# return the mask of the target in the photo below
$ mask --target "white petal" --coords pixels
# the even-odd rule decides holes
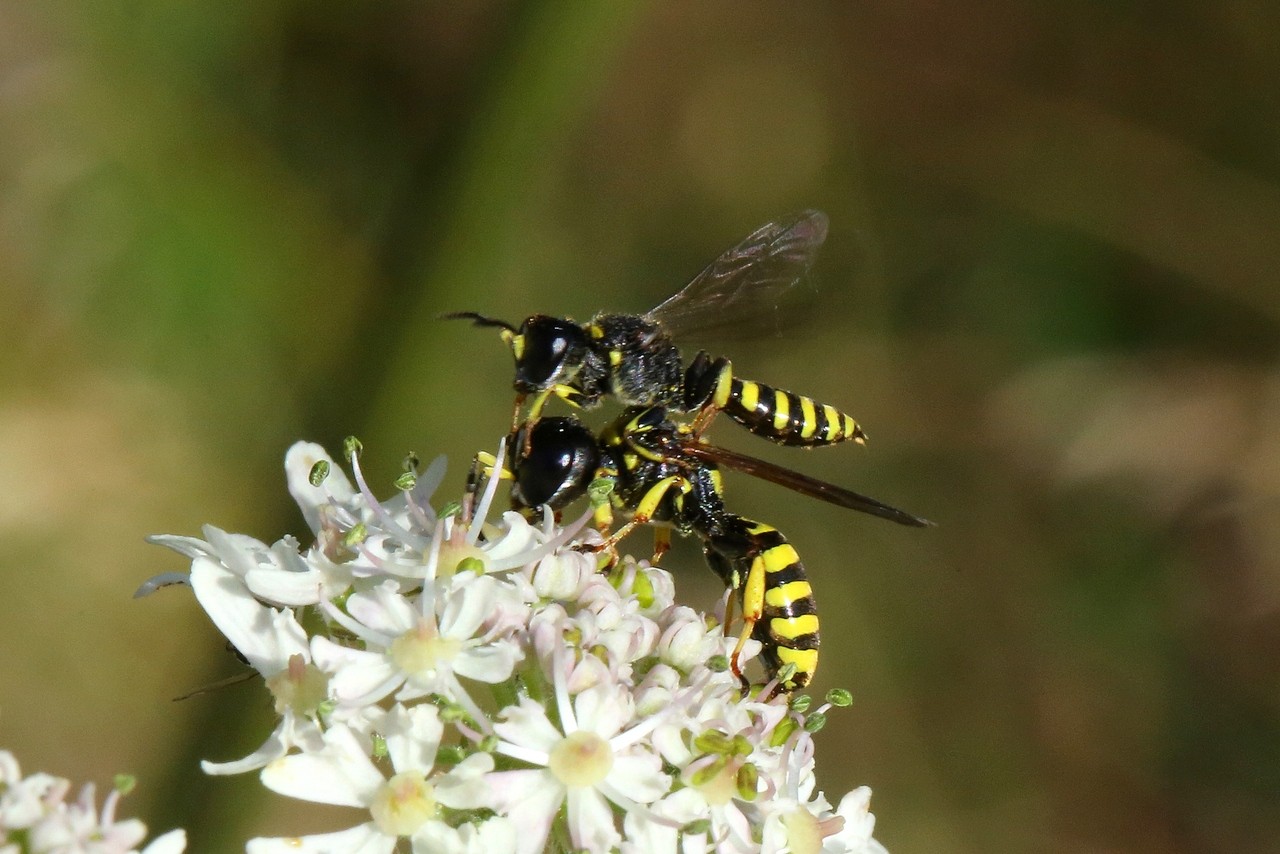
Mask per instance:
[[[246,844],[246,854],[339,854],[391,854],[398,838],[379,832],[371,822],[344,831],[296,838],[254,838]]]
[[[459,763],[448,773],[434,780],[436,798],[441,804],[454,809],[475,809],[489,805],[491,785],[486,775],[493,770],[494,764],[491,754],[485,753],[477,753],[469,756]]]
[[[466,843],[461,836],[460,831],[439,820],[428,820],[411,836],[412,851],[416,854],[468,854]],[[462,827],[471,827],[468,823]]]
[[[347,727],[335,724],[325,735],[326,746],[322,751],[286,756],[267,765],[261,775],[263,784],[280,794],[313,802],[350,806],[368,806],[377,790],[385,781],[366,753],[365,749]]]
[[[574,786],[567,790],[567,817],[571,840],[577,848],[592,851],[609,851],[616,845],[620,836],[614,824],[613,811],[604,797],[595,788]]]
[[[494,600],[493,608],[487,619],[487,630],[491,636],[500,636],[525,629],[529,622],[531,610],[527,602],[536,601],[537,596],[521,574],[507,573],[501,582]]]
[[[482,823],[478,829],[472,824],[459,829],[467,843],[467,854],[515,854],[518,840],[516,826],[506,818],[499,816]],[[468,838],[467,829],[475,831]]]
[[[576,598],[586,582],[595,572],[595,563],[594,556],[576,552],[562,552],[545,556],[537,564],[532,576],[532,584],[539,597],[550,600],[570,601]]]
[[[286,479],[290,493],[298,504],[312,532],[319,532],[322,510],[334,502],[345,506],[352,502],[354,491],[345,473],[333,460],[321,445],[309,442],[297,442],[286,451],[285,460]],[[328,476],[318,488],[310,484],[311,472],[315,464],[321,460],[328,461],[330,470]]]
[[[282,736],[286,723],[282,720],[275,730],[258,749],[240,760],[218,763],[202,761],[200,766],[205,773],[212,776],[238,774],[262,768],[271,762],[284,756],[288,749]]]
[[[668,792],[672,782],[670,777],[661,771],[661,761],[657,756],[648,753],[618,754],[603,784],[639,803],[650,803]]]
[[[172,549],[190,560],[205,556],[214,556],[211,546],[203,540],[186,536],[164,534],[147,536],[146,542]]]
[[[415,770],[427,774],[431,771],[443,731],[437,708],[433,705],[423,704],[407,710],[398,704],[389,713],[383,723],[382,728],[389,756],[396,771],[401,772]]]
[[[440,821],[428,821],[412,838],[413,854],[515,854],[517,839],[516,829],[508,819],[498,816],[485,821],[478,826],[468,822],[455,829]]]
[[[371,629],[389,637],[396,637],[417,626],[420,617],[407,599],[400,593],[399,584],[394,581],[386,581],[367,591],[354,594],[347,601],[347,611],[352,617]]]
[[[287,708],[284,712],[278,730],[285,745],[290,749],[296,748],[304,752],[315,752],[324,748],[324,735],[318,723],[312,719]],[[345,721],[333,720],[334,723],[348,723]],[[352,727],[353,731],[359,732],[358,728]]]
[[[835,812],[844,819],[843,828],[835,834],[824,839],[824,851],[861,851],[874,841],[872,837],[876,818],[869,810],[871,791],[870,787],[862,786],[848,793],[841,799],[839,806]]]
[[[768,817],[761,832],[761,844],[760,851],[764,854],[777,854],[786,850],[790,850],[787,846],[787,836],[786,829],[777,815]]]
[[[624,854],[690,854],[689,845],[692,835],[684,834],[684,848],[678,848],[677,844],[681,835],[678,827],[657,820],[647,811],[629,810],[624,817],[624,838],[620,850]]]
[[[271,631],[269,641],[275,645],[274,659],[287,663],[294,655],[300,655],[309,660],[310,651],[306,632],[296,618],[292,609],[270,610]]]
[[[324,594],[328,577],[318,568],[308,565],[305,571],[284,571],[276,567],[258,567],[246,574],[245,581],[248,586],[257,596],[277,604],[294,607],[319,603]]]
[[[378,653],[371,653],[365,650],[357,649],[339,644],[322,635],[312,638],[310,653],[311,661],[323,671],[331,673],[348,666],[361,666],[370,663],[369,656],[383,657]]]
[[[475,635],[484,619],[493,609],[493,602],[496,592],[496,580],[486,576],[477,578],[468,572],[458,576],[461,587],[454,587],[445,598],[439,621],[441,635],[460,640],[468,639]]]
[[[570,665],[570,671],[566,681],[569,693],[575,695],[594,687],[612,685],[629,677],[632,667],[628,664],[619,664],[613,667],[595,655],[587,655],[577,662]]]
[[[715,825],[718,837],[722,830],[727,830],[728,841],[736,846],[736,850],[752,851],[754,847],[752,823],[737,805],[732,802],[720,810],[718,814],[719,822]]]
[[[317,637],[312,640],[314,660],[321,669],[333,674],[330,684],[331,693],[339,702],[358,703],[364,704],[374,702],[392,691],[400,683],[399,674],[382,653],[351,649],[335,644],[325,638]]]
[[[452,664],[453,670],[458,674],[474,680],[491,684],[505,681],[511,674],[515,665],[523,656],[519,646],[513,641],[504,639],[481,646],[475,646],[465,650],[456,657]]]
[[[503,719],[494,725],[494,731],[501,738],[518,746],[548,752],[565,736],[548,721],[545,710],[536,702],[528,698],[522,698],[518,706],[509,706],[500,713]]]
[[[429,508],[431,497],[444,480],[447,470],[447,457],[442,454],[436,456],[427,467],[417,478],[411,493],[413,500],[423,507]]]
[[[506,815],[521,830],[516,850],[519,854],[538,854],[542,852],[553,819],[565,795],[565,788],[554,781],[549,772],[538,770],[522,770],[488,774],[492,806]]]
[[[668,721],[655,729],[650,738],[650,743],[666,761],[677,767],[682,767],[693,759],[694,755],[685,741],[685,726],[683,721]]]
[[[502,517],[502,523],[505,533],[500,540],[485,548],[486,556],[492,561],[505,560],[531,550],[539,545],[538,533],[521,514],[511,511],[505,511]]]
[[[202,530],[215,556],[231,571],[242,578],[251,570],[262,565],[273,565],[274,561],[269,548],[265,543],[247,535],[227,532],[212,525],[204,525]]]
[[[288,655],[283,655],[272,628],[274,610],[260,603],[252,596],[239,577],[218,563],[208,558],[199,558],[192,564],[191,581],[196,597],[213,622],[232,644],[259,672],[270,675],[280,672],[287,664]]]
[[[567,612],[560,604],[554,603],[535,611],[530,618],[527,632],[532,638],[536,656],[544,665],[544,669],[548,670],[555,664],[565,665],[572,656],[561,654],[565,647],[564,627],[568,620]]]
[[[141,854],[180,854],[185,850],[186,842],[186,831],[180,828],[170,831],[156,838],[143,849]]]
[[[633,710],[629,694],[613,684],[592,686],[578,695],[574,703],[574,709],[579,729],[592,732],[606,739],[615,736],[631,718]]]
[[[699,819],[710,818],[709,808],[705,798],[696,788],[683,788],[665,797],[651,806],[649,811],[663,817],[683,824],[687,824]]]
[[[687,671],[693,667],[706,661],[714,651],[714,639],[709,637],[705,623],[699,615],[690,608],[681,606],[666,615],[666,626],[658,642],[658,653],[661,660],[679,669]]]

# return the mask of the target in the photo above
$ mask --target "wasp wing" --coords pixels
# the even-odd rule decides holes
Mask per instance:
[[[875,499],[751,456],[691,440],[681,445],[681,452],[687,456],[746,473],[841,507],[865,513],[905,525],[917,527],[933,527],[934,523],[883,503]]]
[[[828,217],[820,211],[808,210],[765,224],[710,264],[681,290],[645,315],[677,339],[695,332],[709,336],[719,332],[732,332],[735,336],[776,330],[779,298],[805,277],[828,233]]]

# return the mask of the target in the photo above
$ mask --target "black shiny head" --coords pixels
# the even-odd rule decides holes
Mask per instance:
[[[557,383],[571,379],[583,363],[588,351],[587,335],[581,326],[567,319],[534,314],[525,320],[510,342],[516,363],[515,389],[521,393],[532,393],[548,389]]]
[[[523,453],[526,427],[520,428],[510,444],[516,456],[511,467],[515,477],[512,493],[513,502],[531,508],[546,505],[556,510],[584,495],[598,467],[600,458],[596,438],[580,421],[571,417],[551,417],[538,420],[528,438],[528,453]]]

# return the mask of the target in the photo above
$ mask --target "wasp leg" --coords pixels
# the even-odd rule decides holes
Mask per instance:
[[[652,566],[657,566],[665,555],[670,550],[672,539],[672,532],[670,528],[660,527],[654,528],[654,553],[650,562]]]
[[[659,481],[648,490],[635,507],[631,519],[599,545],[584,547],[584,550],[596,552],[607,551],[611,556],[611,563],[617,561],[617,545],[637,527],[646,524],[651,520],[670,490],[674,489],[681,493],[687,493],[692,489],[692,485],[683,475],[672,475]]]
[[[740,592],[743,626],[730,659],[731,672],[738,678],[745,696],[751,684],[742,672],[740,657],[747,640],[751,638],[764,610],[766,586],[766,563],[760,555],[752,559],[746,576],[741,582]]]
[[[725,637],[730,634],[730,628],[735,618],[735,601],[734,594],[737,590],[729,589],[724,608],[723,627]]]
[[[609,533],[613,523],[613,508],[609,502],[603,502],[594,509],[593,516],[593,523],[595,528],[606,537],[605,543],[598,546],[583,545],[578,547],[582,552],[602,554],[597,560],[597,572],[605,572],[611,569],[617,561],[617,554],[616,549],[606,548],[610,542]]]
[[[497,462],[496,458],[493,454],[481,451],[474,456],[468,472],[460,517],[464,525],[470,526],[475,507],[475,496],[480,490],[480,485],[483,478],[493,477],[495,473],[494,467]],[[496,473],[498,478],[504,480],[513,480],[515,475],[505,467]]]
[[[524,422],[525,428],[525,436],[522,454],[526,456],[530,453],[530,446],[533,426],[540,420],[542,411],[552,396],[560,398],[574,408],[582,408],[591,404],[594,400],[578,389],[568,384],[557,384],[536,394],[530,406],[528,415]],[[520,409],[527,396],[522,394],[517,396],[513,418],[512,433],[520,427]]]
[[[514,435],[520,426],[521,420],[521,411],[526,398],[526,394],[520,393],[516,396],[513,407],[512,424],[510,434]],[[524,452],[527,454],[527,447]]]
[[[597,561],[597,571],[604,572],[610,569],[617,562],[616,542],[615,538],[609,536],[613,521],[613,508],[609,501],[604,501],[595,507],[593,513],[593,527],[607,538],[599,545],[581,544],[574,547],[576,551],[592,554],[603,554]]]
[[[613,524],[613,510],[610,503],[606,502],[596,507],[593,513],[593,522],[595,527],[599,532],[607,537]]]
[[[465,489],[460,518],[464,525],[469,525],[471,521],[475,503],[475,497],[480,488],[480,480],[486,472],[491,474],[492,466],[496,463],[496,459],[493,455],[486,452],[479,452],[473,458],[466,480]]]
[[[692,423],[690,430],[691,434],[694,439],[699,439],[702,435],[709,427],[714,419],[720,412],[722,408],[712,403],[710,403],[699,410]]]

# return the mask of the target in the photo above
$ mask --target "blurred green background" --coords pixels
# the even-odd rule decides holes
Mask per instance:
[[[270,727],[266,692],[253,683],[176,703],[170,699],[238,669],[185,591],[130,600],[140,580],[183,563],[142,540],[149,532],[197,533],[204,522],[269,540],[306,530],[284,487],[280,461],[290,441],[361,435],[373,476],[388,486],[405,451],[449,454],[455,493],[471,452],[495,445],[509,417],[511,359],[494,334],[433,318],[463,308],[507,317],[650,308],[758,224],[802,207],[827,210],[833,229],[814,273],[818,306],[783,338],[723,344],[742,373],[845,405],[869,430],[871,445],[806,453],[775,448],[718,423],[715,439],[867,492],[940,522],[923,533],[860,517],[739,477],[729,479],[733,506],[782,527],[806,558],[823,612],[826,655],[816,688],[849,687],[857,699],[820,734],[819,784],[835,797],[859,783],[873,786],[879,836],[893,852],[1264,852],[1280,837],[1280,10],[1265,0],[1141,3],[580,3],[30,2],[0,2],[0,520],[4,533],[0,738],[29,769],[106,782],[116,770],[142,775],[125,813],[191,829],[194,851],[234,850],[244,837],[347,826],[351,819],[257,797],[257,779],[203,779],[194,760],[243,756]],[[692,543],[667,558],[689,603],[709,608],[718,592]]]

